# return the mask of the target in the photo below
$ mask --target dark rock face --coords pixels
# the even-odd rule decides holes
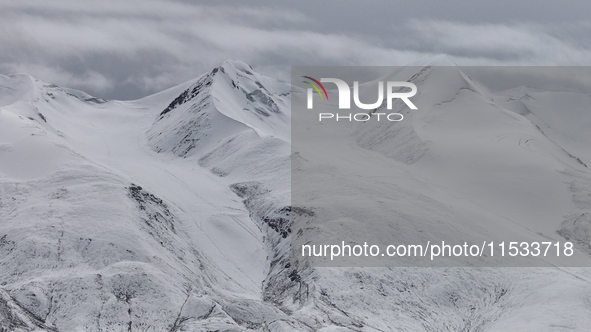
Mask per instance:
[[[213,77],[218,70],[216,67],[210,74],[206,75],[199,80],[195,84],[184,91],[176,98],[160,113],[159,118],[160,119],[166,114],[170,112],[179,106],[193,99],[198,96],[203,92],[204,88],[211,86],[213,82]]]

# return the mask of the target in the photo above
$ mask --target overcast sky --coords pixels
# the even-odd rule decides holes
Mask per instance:
[[[188,1],[136,0],[115,1],[55,0],[48,1],[0,0],[0,73],[24,72],[51,83],[83,90],[98,97],[113,99],[135,99],[189,80],[227,59],[244,60],[261,73],[288,80],[289,65],[403,65],[425,56],[444,53],[459,65],[591,65],[591,2],[585,1],[506,0],[484,1],[471,0],[459,1],[348,1],[344,0],[326,1]]]

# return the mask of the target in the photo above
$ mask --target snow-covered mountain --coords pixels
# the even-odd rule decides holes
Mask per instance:
[[[456,66],[439,67],[436,63],[416,64],[392,75],[414,81],[422,92],[414,98],[419,110],[404,112],[405,120],[393,126],[382,123],[352,124],[348,131],[335,130],[336,140],[319,140],[311,130],[306,144],[292,146],[290,98],[303,98],[305,94],[286,83],[258,74],[242,61],[227,61],[194,80],[136,101],[107,101],[21,75],[0,76],[0,331],[386,331],[585,330],[590,323],[591,270],[583,268],[319,268],[297,263],[291,258],[292,217],[304,218],[320,237],[344,216],[355,222],[357,204],[376,204],[374,219],[405,220],[399,224],[384,224],[383,237],[396,241],[398,235],[419,239],[444,234],[459,238],[458,234],[487,237],[498,225],[533,238],[572,239],[582,250],[589,246],[591,233],[591,174],[586,166],[591,160],[584,115],[591,103],[588,95],[521,88],[492,93],[480,87]],[[351,184],[351,190],[368,190],[367,201],[354,203],[351,192],[333,189],[359,158],[373,162],[375,174],[389,175],[369,183],[366,178]],[[291,194],[292,163],[314,181],[306,204],[293,204]],[[352,148],[337,161],[317,154],[338,141]],[[571,100],[571,112],[557,118],[555,100]]]
[[[436,238],[451,243],[462,243],[464,239],[481,244],[485,241],[544,241],[548,239],[560,239],[556,233],[561,227],[569,228],[573,218],[586,217],[589,207],[579,206],[573,195],[585,195],[570,183],[577,183],[585,189],[590,173],[583,160],[589,151],[584,130],[577,132],[576,117],[584,118],[582,110],[591,108],[591,99],[586,95],[571,97],[572,112],[563,127],[549,125],[548,135],[542,128],[509,107],[503,107],[504,99],[498,104],[456,66],[423,66],[404,68],[391,76],[392,80],[407,80],[416,84],[419,92],[413,99],[419,110],[411,110],[402,102],[395,111],[404,113],[404,120],[394,124],[388,121],[322,121],[303,112],[295,113],[292,143],[302,161],[293,175],[294,205],[318,207],[316,217],[305,221],[305,240],[311,235],[312,243],[338,243],[342,240],[367,239],[385,245],[392,243],[425,243]],[[550,117],[552,107],[557,111],[559,102],[550,103],[558,93],[548,92],[548,97],[536,107],[536,111]],[[559,132],[575,137],[566,148],[551,137],[561,138]],[[470,262],[470,265],[496,266],[496,257]],[[571,266],[589,266],[589,260],[586,255],[581,255]],[[315,112],[328,112],[336,107],[326,102]],[[529,266],[545,265],[536,259]],[[388,112],[383,104],[375,112]],[[573,233],[572,229],[560,229],[564,233]],[[523,266],[525,262],[514,260],[517,266]],[[296,94],[293,99],[302,98],[304,94]],[[570,148],[579,142],[578,150]],[[561,265],[557,262],[547,262],[551,265]]]

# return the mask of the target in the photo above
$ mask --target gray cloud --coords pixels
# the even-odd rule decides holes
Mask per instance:
[[[591,25],[585,16],[590,5],[582,2],[575,8],[572,2],[551,7],[549,1],[496,2],[492,5],[482,1],[411,2],[394,6],[391,1],[332,1],[310,2],[277,1],[270,5],[262,1],[237,2],[221,1],[211,4],[189,1],[140,0],[118,1],[111,0],[99,1],[58,0],[50,1],[0,1],[0,73],[25,72],[49,82],[84,90],[99,97],[121,99],[139,98],[193,78],[228,58],[244,60],[261,72],[287,79],[290,65],[403,65],[425,56],[446,52],[457,64],[472,65],[492,64],[503,65],[585,65],[589,63],[591,48],[589,40]]]

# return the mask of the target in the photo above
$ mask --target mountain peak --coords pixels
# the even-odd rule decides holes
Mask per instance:
[[[190,86],[180,93],[159,115],[149,135],[155,151],[170,151],[181,156],[186,156],[199,150],[203,152],[220,142],[226,141],[243,132],[254,132],[257,137],[274,137],[289,141],[289,102],[288,97],[290,89],[289,84],[258,74],[248,65],[241,61],[227,60],[200,77]]]
[[[412,63],[408,66],[450,66],[457,67],[457,64],[452,60],[451,60],[447,54],[439,54],[437,55],[431,55],[423,57]]]
[[[50,98],[55,99],[56,95],[60,95],[69,97],[73,97],[83,102],[88,102],[98,104],[108,102],[104,99],[95,97],[82,91],[68,88],[61,87],[55,84],[48,83],[25,73],[14,73],[16,74],[0,75],[0,106],[6,106],[19,101],[32,101]]]
[[[252,67],[248,64],[242,61],[238,60],[229,59],[222,62],[222,64],[218,67],[226,69],[233,69],[245,72],[250,72],[252,73],[254,71]]]
[[[33,93],[35,89],[35,82],[38,80],[27,74],[18,73],[18,74],[0,75],[0,106],[5,106],[13,103],[17,101],[25,99]]]

